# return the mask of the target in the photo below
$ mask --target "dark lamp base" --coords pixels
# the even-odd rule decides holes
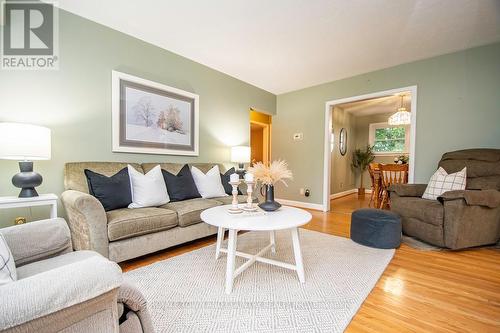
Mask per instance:
[[[22,189],[19,195],[20,198],[26,198],[39,196],[35,188],[41,184],[43,180],[41,175],[33,171],[33,161],[23,161],[19,163],[19,167],[21,172],[13,176],[12,180],[12,184],[17,187]]]

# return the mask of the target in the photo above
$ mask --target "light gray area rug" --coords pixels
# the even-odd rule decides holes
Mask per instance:
[[[380,277],[394,255],[394,250],[374,249],[357,244],[348,239],[312,231],[300,229],[300,233],[306,282],[300,285],[295,271],[260,263],[256,263],[241,274],[235,281],[232,294],[226,296],[224,289],[226,258],[224,253],[219,260],[215,261],[215,244],[126,273],[124,278],[138,287],[146,297],[156,332],[343,332]],[[249,253],[255,253],[269,243],[269,234],[262,232],[249,232],[238,237],[237,250]],[[290,231],[277,231],[276,254],[267,253],[267,257],[294,263]],[[238,266],[243,263],[244,259],[237,259]]]

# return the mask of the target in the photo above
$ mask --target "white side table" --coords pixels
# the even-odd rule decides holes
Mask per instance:
[[[42,194],[37,197],[25,198],[21,198],[13,196],[0,197],[0,209],[17,208],[23,207],[44,206],[48,205],[51,206],[50,218],[57,218],[57,201],[58,197],[54,194]]]

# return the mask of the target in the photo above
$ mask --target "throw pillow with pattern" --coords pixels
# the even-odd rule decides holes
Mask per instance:
[[[457,190],[465,190],[466,186],[466,168],[464,168],[460,171],[455,173],[448,174],[442,167],[440,167],[434,174],[431,178],[423,195],[422,198],[426,199],[435,200],[444,193],[448,191]]]

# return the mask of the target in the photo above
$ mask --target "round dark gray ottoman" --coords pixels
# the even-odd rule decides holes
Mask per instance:
[[[402,227],[400,217],[396,214],[392,212],[383,210],[366,208],[367,209],[359,209],[353,212],[351,220],[351,239],[360,244],[371,247],[383,249],[390,249],[399,247],[401,240]]]

